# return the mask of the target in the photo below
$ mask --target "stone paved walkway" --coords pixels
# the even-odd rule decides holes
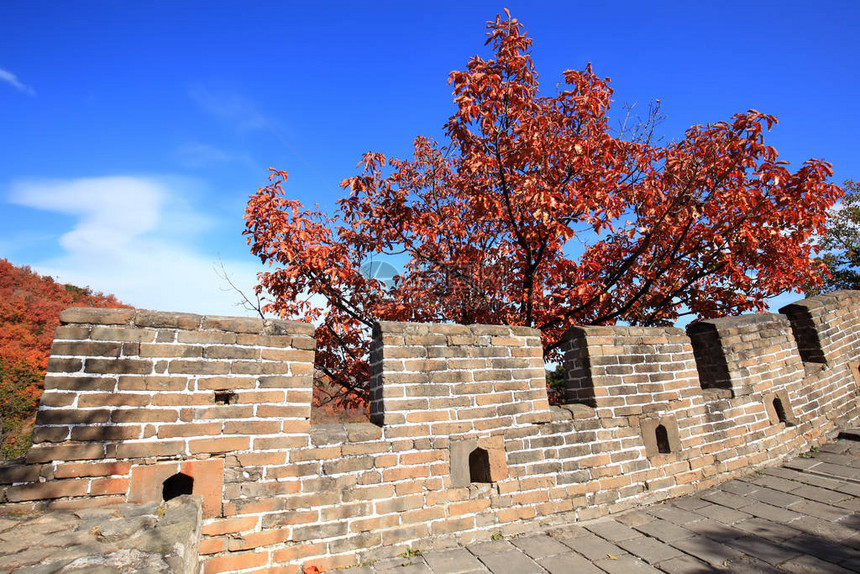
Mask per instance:
[[[630,574],[664,572],[672,574],[701,574],[713,572],[750,573],[838,573],[860,572],[860,441],[860,430],[842,434],[855,436],[854,440],[841,439],[779,468],[767,469],[698,494],[594,521],[553,528],[545,533],[479,543],[465,547],[396,558],[345,571],[351,574],[616,574]]]

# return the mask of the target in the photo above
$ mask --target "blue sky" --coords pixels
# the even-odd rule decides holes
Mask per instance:
[[[617,103],[660,100],[667,119],[659,130],[668,139],[678,138],[689,125],[720,121],[753,107],[781,120],[767,139],[793,167],[814,156],[834,163],[835,181],[860,178],[856,139],[860,131],[860,4],[856,0],[755,2],[401,2],[123,2],[3,0],[0,4],[0,256],[62,280],[113,294],[132,305],[163,310],[242,315],[235,296],[215,272],[221,260],[236,283],[248,289],[261,265],[251,256],[241,234],[246,197],[265,182],[269,166],[290,171],[289,195],[331,209],[340,194],[339,181],[356,173],[356,164],[366,150],[406,156],[416,135],[441,136],[441,127],[454,109],[446,75],[476,54],[485,55],[484,24],[507,6],[535,39],[533,55],[544,89],[551,92],[566,68],[581,69],[590,61],[599,75],[611,77]]]

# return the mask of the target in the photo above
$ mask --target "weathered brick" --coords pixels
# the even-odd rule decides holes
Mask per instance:
[[[142,342],[150,342],[154,340],[156,335],[156,331],[149,329],[140,329],[112,327],[93,327],[90,334],[91,338],[96,341]]]
[[[290,529],[269,529],[259,532],[251,533],[239,536],[234,536],[229,539],[228,547],[231,552],[236,551],[252,549],[284,542],[290,539]]]
[[[153,372],[153,361],[123,358],[115,359],[101,359],[87,358],[83,369],[86,373],[123,374],[148,374]]]
[[[97,478],[90,481],[89,496],[100,496],[116,494],[127,494],[129,487],[129,478]]]
[[[309,414],[310,405],[305,406],[301,406],[285,405],[287,406],[262,404],[256,407],[256,416],[260,417],[291,418],[306,418]]]
[[[217,405],[206,408],[198,408],[192,409],[192,416],[193,420],[211,420],[224,419],[251,418],[254,416],[253,407],[244,405]]]
[[[226,555],[209,558],[203,563],[202,574],[215,574],[223,572],[228,572],[244,570],[265,565],[269,562],[269,552],[238,552]]]
[[[32,500],[42,500],[86,495],[89,487],[89,480],[83,479],[81,480],[56,480],[48,482],[27,485],[13,486],[6,489],[6,496],[8,501],[13,502],[18,502]]]
[[[178,420],[179,412],[175,409],[157,409],[151,407],[147,408],[127,409],[118,409],[111,412],[111,422],[116,423],[155,422],[174,422]]]
[[[105,454],[105,447],[100,444],[70,444],[48,445],[41,444],[32,447],[27,451],[26,459],[28,463],[35,463],[55,461],[92,460],[96,460],[104,458]]]
[[[40,409],[37,414],[36,421],[36,426],[47,425],[72,424],[103,423],[108,422],[111,412],[106,409],[91,409],[83,410],[70,408]]]
[[[279,436],[275,437],[268,437],[254,438],[253,445],[253,450],[275,450],[299,448],[307,445],[307,437],[297,436]]]
[[[188,377],[176,376],[164,376],[154,375],[136,376],[124,375],[119,377],[118,386],[119,390],[127,390],[132,391],[136,390],[159,391],[185,391],[188,385]]]
[[[255,516],[242,516],[233,518],[219,519],[214,520],[216,521],[205,523],[200,532],[206,536],[214,536],[238,533],[255,529],[259,521],[259,517]]]
[[[31,438],[33,444],[48,443],[57,443],[62,442],[68,439],[70,432],[70,426],[36,426],[33,431]]]
[[[160,328],[167,328],[189,330],[193,330],[199,328],[201,318],[199,315],[184,313],[173,313],[144,310],[137,310],[134,319],[135,325],[139,327]]]
[[[313,350],[291,349],[281,349],[263,348],[261,356],[263,360],[276,361],[292,361],[313,363],[315,358],[315,353]]]
[[[214,316],[204,316],[201,327],[203,329],[212,329],[237,333],[262,333],[265,327],[265,320],[257,318],[234,317]]]
[[[281,423],[278,421],[239,421],[231,420],[224,423],[224,434],[278,434],[281,430]]]
[[[83,364],[83,360],[76,358],[71,358],[51,357],[48,362],[47,369],[47,373],[75,373],[81,371]]]
[[[84,393],[79,396],[78,403],[78,408],[85,408],[107,406],[147,406],[150,402],[150,395],[127,393]]]
[[[157,357],[172,358],[198,358],[203,356],[204,347],[199,345],[192,345],[165,343],[141,343],[139,349],[139,355],[142,357],[148,357],[153,358]]]
[[[196,436],[215,436],[221,434],[222,422],[214,422],[210,423],[182,424],[160,424],[156,433],[159,438],[170,438]]]
[[[52,356],[90,356],[119,357],[122,350],[122,343],[110,342],[78,341],[53,341],[50,352]]]
[[[129,462],[113,462],[85,463],[72,463],[58,464],[53,475],[57,478],[98,477],[103,477],[115,475],[127,475],[131,466]]]
[[[199,377],[197,380],[197,386],[198,390],[221,390],[244,389],[253,389],[256,385],[256,379],[253,377]]]
[[[152,398],[152,406],[197,406],[210,405],[214,403],[213,393],[203,392],[201,393],[156,393]]]
[[[54,335],[55,340],[83,340],[89,338],[91,329],[87,326],[60,326],[55,330]]]
[[[64,392],[50,391],[43,392],[40,402],[41,405],[47,407],[62,407],[69,406],[74,403],[75,400],[78,396],[78,394],[73,392]]]
[[[260,349],[253,347],[229,346],[205,346],[203,355],[205,358],[216,359],[258,359],[260,356]]]
[[[337,536],[341,536],[347,533],[348,529],[348,523],[342,522],[303,526],[297,526],[292,529],[292,540],[299,541],[304,541],[315,540]]]
[[[188,441],[188,449],[191,454],[208,453],[219,453],[248,450],[250,446],[250,437],[236,436],[234,437],[223,437],[199,439],[192,439]]]
[[[71,440],[78,441],[88,441],[105,442],[115,440],[133,439],[140,438],[142,433],[142,427],[138,425],[124,425],[120,426],[77,426],[72,428],[71,433]]]
[[[170,361],[168,368],[168,372],[172,374],[216,375],[219,374],[225,374],[230,373],[231,363],[225,361],[207,360],[195,360],[175,359]]]
[[[176,336],[177,342],[181,343],[204,344],[236,344],[236,334],[216,331],[179,331]]]
[[[311,376],[297,376],[275,375],[273,376],[262,376],[257,378],[260,388],[302,389],[310,390],[313,384],[313,380]]]
[[[239,391],[237,394],[237,403],[240,404],[278,403],[285,403],[285,395],[284,391],[265,391],[255,390],[253,391]]]
[[[42,466],[34,464],[16,464],[14,465],[4,465],[0,466],[0,484],[11,484],[17,482],[32,482],[38,480]]]
[[[76,323],[88,323],[110,325],[120,325],[129,324],[135,316],[135,309],[110,308],[72,307],[61,312],[59,317],[61,324]]]
[[[167,456],[185,454],[186,446],[184,441],[147,441],[145,442],[123,442],[117,445],[117,458],[145,458],[155,456]]]
[[[232,364],[232,373],[236,374],[259,375],[287,374],[290,373],[289,364],[285,363],[277,362],[247,361],[237,361]]]

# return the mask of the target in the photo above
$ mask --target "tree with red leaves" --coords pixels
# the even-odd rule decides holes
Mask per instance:
[[[561,334],[572,325],[667,325],[686,314],[707,318],[765,309],[768,297],[821,284],[823,265],[812,258],[811,235],[823,232],[827,210],[840,196],[841,189],[827,180],[833,171],[827,162],[812,159],[792,173],[763,138],[777,119],[750,109],[726,122],[691,127],[680,141],[656,146],[648,138],[624,137],[609,130],[610,85],[588,68],[564,72],[566,86],[554,96],[541,95],[530,52],[531,42],[519,22],[508,15],[487,23],[493,58],[472,57],[465,70],[450,74],[457,111],[445,125],[447,140],[443,145],[422,136],[415,140],[413,158],[399,159],[370,152],[361,161],[361,173],[341,183],[349,192],[332,216],[310,209],[284,195],[287,172],[272,170],[269,183],[250,198],[245,217],[251,251],[271,268],[259,276],[258,293],[268,292],[267,312],[319,322],[317,366],[337,399],[363,398],[368,377],[368,333],[375,320],[508,324],[540,328],[547,359],[557,358]],[[387,283],[361,273],[363,264],[384,257],[403,261],[403,273]]]

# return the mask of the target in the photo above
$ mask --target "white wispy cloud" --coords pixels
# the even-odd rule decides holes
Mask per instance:
[[[266,122],[250,100],[233,92],[212,89],[201,85],[197,85],[189,89],[188,93],[191,99],[205,112],[228,124],[242,130],[258,130],[266,127]]]
[[[115,176],[65,180],[19,181],[12,184],[9,201],[19,205],[72,216],[76,222],[59,237],[60,254],[40,261],[27,261],[40,273],[56,277],[60,281],[115,294],[120,300],[138,307],[169,311],[182,311],[213,314],[249,314],[234,305],[239,298],[220,277],[219,257],[216,251],[207,252],[194,246],[200,232],[214,225],[214,219],[185,200],[182,180],[175,178],[148,178],[129,176]],[[250,256],[246,259],[225,259],[223,263],[235,284],[250,294],[259,267]]]
[[[236,163],[242,164],[252,167],[256,167],[249,154],[241,154],[231,153],[210,145],[197,142],[188,142],[178,147],[174,154],[177,162],[184,167],[196,169],[209,167],[221,164]]]
[[[18,79],[16,75],[4,69],[0,69],[0,82],[5,82],[21,92],[35,97],[36,93],[35,90],[30,86],[23,83]]]

